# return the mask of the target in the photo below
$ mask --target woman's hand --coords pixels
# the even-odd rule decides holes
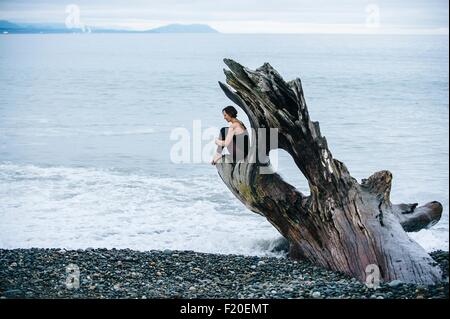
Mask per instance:
[[[211,165],[215,165],[220,158],[221,160],[222,155],[220,154],[216,154],[212,160],[211,163]]]
[[[219,146],[223,146],[222,147],[224,146],[224,141],[223,140],[215,139],[215,144]]]

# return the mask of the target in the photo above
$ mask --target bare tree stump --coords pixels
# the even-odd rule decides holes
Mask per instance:
[[[366,280],[368,265],[375,265],[379,268],[382,281],[399,280],[410,283],[434,284],[442,280],[441,272],[424,249],[409,237],[406,232],[415,231],[434,225],[441,218],[442,206],[439,202],[432,202],[420,207],[415,204],[391,204],[390,197],[392,174],[388,171],[377,172],[360,183],[352,177],[343,163],[333,158],[325,138],[321,135],[318,122],[310,121],[300,79],[287,82],[267,63],[255,70],[251,70],[230,59],[223,59],[229,70],[224,70],[228,85],[219,82],[222,89],[229,98],[246,112],[253,130],[250,153],[245,160],[232,164],[225,154],[217,165],[219,175],[234,195],[252,211],[265,217],[290,242],[290,257],[306,260],[329,269],[346,273],[362,281]],[[262,171],[271,169],[268,156],[271,149],[269,143],[260,141],[267,139],[267,134],[259,132],[258,128],[277,128],[278,147],[288,152],[309,183],[310,195],[306,196],[285,181],[276,173],[268,174]],[[267,145],[266,149],[258,145]]]

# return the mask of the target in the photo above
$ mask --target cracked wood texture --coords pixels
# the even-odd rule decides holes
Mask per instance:
[[[252,211],[265,217],[290,243],[289,257],[303,259],[332,270],[346,273],[365,282],[369,265],[378,265],[382,281],[400,280],[409,283],[434,284],[442,280],[441,272],[424,249],[405,233],[431,227],[440,220],[443,205],[435,201],[418,207],[417,203],[394,205],[390,200],[392,174],[388,171],[377,172],[360,183],[351,176],[344,163],[334,159],[319,128],[319,123],[310,119],[300,79],[285,82],[278,72],[267,63],[255,70],[249,69],[230,59],[223,59],[229,70],[224,70],[227,84],[219,82],[220,87],[230,99],[244,110],[248,117],[252,128],[250,153],[245,160],[232,163],[228,155],[224,155],[216,165],[219,175],[232,193]],[[271,147],[283,149],[290,154],[299,170],[308,180],[310,195],[306,196],[275,173],[271,173],[271,165],[268,157]],[[257,128],[277,128],[278,146],[269,144],[270,135]]]

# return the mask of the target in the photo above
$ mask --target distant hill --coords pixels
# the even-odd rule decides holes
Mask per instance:
[[[24,28],[16,24],[4,20],[0,20],[0,32],[4,33],[5,32],[17,32]]]
[[[0,20],[0,28],[16,28],[19,26],[15,24],[8,21],[2,20]]]
[[[181,24],[170,24],[165,26],[143,31],[134,31],[119,29],[106,29],[91,27],[87,26],[85,30],[88,30],[93,33],[218,33],[218,31],[205,24],[189,24],[185,25]],[[84,31],[80,29],[69,29],[63,24],[34,24],[30,23],[24,24],[15,23],[4,20],[0,20],[0,33],[31,33],[29,34],[38,33],[79,33]]]
[[[65,33],[80,32],[80,29],[69,29],[63,24],[54,24],[32,23],[14,23],[4,20],[0,20],[0,33]]]

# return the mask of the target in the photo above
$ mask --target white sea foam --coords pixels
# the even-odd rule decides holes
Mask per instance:
[[[162,249],[190,250],[213,253],[228,253],[250,255],[272,255],[273,244],[280,236],[266,219],[250,212],[235,199],[218,178],[200,176],[187,180],[165,177],[159,177],[88,168],[52,167],[41,167],[30,165],[0,164],[0,248],[59,247],[72,249],[89,247],[128,248],[139,250]],[[428,250],[448,249],[445,226],[441,231],[425,230],[410,235]]]
[[[408,233],[411,238],[419,243],[429,252],[437,250],[443,250],[448,251],[449,249],[448,232],[443,229],[439,230],[440,229],[424,229],[420,231],[415,233]]]
[[[1,248],[53,247],[76,248],[96,247],[117,248],[130,248],[139,250],[160,249],[192,250],[202,252],[259,255],[270,254],[264,242],[279,238],[278,233],[264,218],[249,212],[235,200],[219,182],[200,177],[189,180],[125,174],[113,171],[84,168],[50,167],[45,168],[31,165],[2,164],[0,168],[0,195],[2,199],[0,206],[0,244]]]

